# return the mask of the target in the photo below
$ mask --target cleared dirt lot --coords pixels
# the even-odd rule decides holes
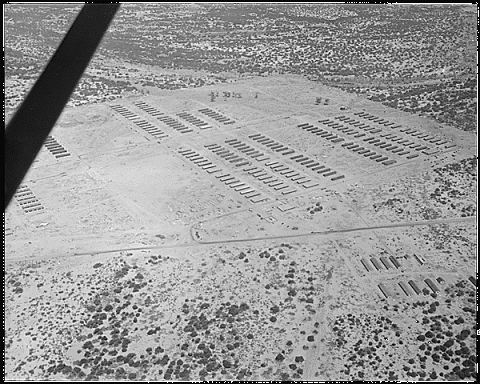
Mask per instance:
[[[6,291],[6,379],[227,380],[360,380],[457,379],[474,378],[475,334],[474,276],[476,239],[476,185],[475,136],[417,117],[411,117],[362,98],[351,101],[351,95],[294,76],[270,77],[172,92],[167,96],[141,96],[66,110],[51,135],[70,155],[59,158],[51,148],[43,150],[5,215]],[[314,105],[317,95],[331,99],[329,105]],[[242,98],[223,98],[223,91],[240,93]],[[211,102],[212,91],[221,95]]]

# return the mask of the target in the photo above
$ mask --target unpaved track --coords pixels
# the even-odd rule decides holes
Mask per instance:
[[[329,290],[332,278],[330,278],[325,285],[323,295],[320,296],[324,298],[323,306],[319,310],[315,319],[320,325],[316,328],[319,332],[316,336],[316,342],[310,348],[305,355],[305,361],[304,372],[302,376],[302,381],[325,381],[329,379],[321,376],[320,371],[317,375],[318,370],[323,371],[325,370],[329,363],[327,352],[325,336],[327,333],[327,312],[330,305],[331,298],[329,298]]]
[[[159,249],[168,249],[192,247],[207,245],[219,245],[233,243],[240,243],[260,241],[298,238],[303,237],[309,237],[323,235],[331,235],[370,230],[403,227],[408,227],[455,223],[462,222],[476,222],[476,217],[464,217],[460,218],[440,219],[435,220],[404,222],[378,225],[336,230],[322,231],[314,231],[306,233],[300,233],[289,235],[283,235],[234,239],[226,239],[207,241],[200,241],[196,240],[186,243],[158,245],[134,247],[115,248],[109,249],[93,249],[87,252],[57,255],[52,255],[41,257],[27,257],[12,259],[6,259],[5,263],[12,263],[24,261],[33,261],[82,256],[88,255],[103,254],[132,251]]]
[[[207,245],[212,244],[220,244],[242,242],[269,240],[302,237],[321,235],[339,234],[343,233],[381,229],[400,227],[406,227],[430,225],[454,223],[458,222],[471,221],[476,222],[476,217],[466,217],[460,218],[441,219],[422,221],[402,222],[398,223],[384,224],[376,226],[369,226],[346,229],[322,231],[313,231],[306,233],[301,233],[289,235],[268,236],[264,237],[237,239],[227,239],[207,241],[198,241],[197,239],[198,244],[203,244]]]

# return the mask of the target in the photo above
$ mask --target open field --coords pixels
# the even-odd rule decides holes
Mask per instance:
[[[10,380],[292,380],[296,381],[429,380],[474,380],[476,376],[477,153],[476,129],[463,129],[450,121],[426,118],[328,82],[313,81],[292,68],[307,68],[309,52],[320,44],[319,24],[333,33],[323,47],[328,53],[339,31],[350,31],[339,52],[350,52],[348,41],[358,34],[372,37],[386,18],[403,13],[393,7],[378,8],[265,5],[164,5],[167,13],[153,12],[159,9],[126,4],[110,30],[105,45],[48,138],[4,215],[5,291],[5,379]],[[66,5],[57,17],[49,17],[50,7],[11,11],[6,20],[9,46],[29,46],[37,61],[48,51],[36,50],[35,39],[51,48],[68,27],[78,8]],[[383,55],[407,44],[416,53],[434,32],[443,31],[435,52],[455,43],[446,33],[458,17],[458,7],[431,8],[416,8],[420,16],[411,31],[428,32],[424,42],[392,32],[393,45],[380,46],[374,66],[395,79],[409,73],[406,63],[396,72],[384,66]],[[11,114],[41,67],[13,54],[8,76],[7,114]],[[383,78],[366,73],[374,44],[366,38],[365,53],[353,52],[334,70],[334,55],[315,76],[342,77],[355,70],[366,78]],[[45,17],[47,34],[23,39],[22,11],[27,21]],[[263,58],[301,46],[289,41],[294,37],[309,42],[296,57],[278,58],[271,70]],[[439,56],[437,61],[419,69],[431,77],[446,64]],[[450,70],[464,75],[466,56],[452,63]],[[145,52],[160,41],[164,44],[152,60]],[[125,21],[135,17],[146,21],[138,31]],[[205,51],[212,51],[199,69],[192,64]],[[429,30],[421,24],[437,18],[445,21]],[[283,27],[274,22],[279,11],[284,12]],[[172,30],[151,31],[172,21]],[[268,27],[283,31],[275,40]],[[173,44],[183,30],[186,40]],[[362,56],[357,69],[349,65]],[[369,11],[374,24],[367,24]]]

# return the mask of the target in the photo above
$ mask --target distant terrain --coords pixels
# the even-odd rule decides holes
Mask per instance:
[[[232,76],[265,76],[271,74],[300,74],[319,82],[340,87],[399,109],[426,115],[464,130],[476,130],[476,52],[475,37],[476,27],[475,8],[462,5],[422,5],[390,6],[359,5],[225,4],[123,4],[104,40],[95,60],[81,82],[70,104],[75,105],[115,99],[124,95],[145,92],[151,87],[163,89],[194,87],[225,81]],[[73,20],[80,7],[76,5],[17,5],[5,7],[7,107],[15,107],[26,89],[38,75]],[[159,68],[170,71],[158,73]]]

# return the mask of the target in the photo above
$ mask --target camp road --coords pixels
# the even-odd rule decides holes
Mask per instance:
[[[99,250],[93,250],[86,252],[58,255],[51,255],[39,258],[31,257],[16,258],[4,261],[8,264],[26,261],[35,261],[62,258],[76,257],[80,256],[104,254],[121,252],[160,249],[167,249],[193,247],[208,245],[219,245],[233,243],[245,243],[269,240],[291,239],[296,238],[339,234],[362,231],[403,227],[408,227],[467,222],[476,222],[477,218],[474,216],[472,217],[467,217],[429,220],[425,221],[417,221],[393,223],[374,226],[369,226],[335,230],[321,231],[313,231],[305,233],[298,233],[290,235],[285,235],[245,238],[224,239],[208,241],[200,241],[196,240],[188,243],[173,244],[167,245],[158,245]]]

